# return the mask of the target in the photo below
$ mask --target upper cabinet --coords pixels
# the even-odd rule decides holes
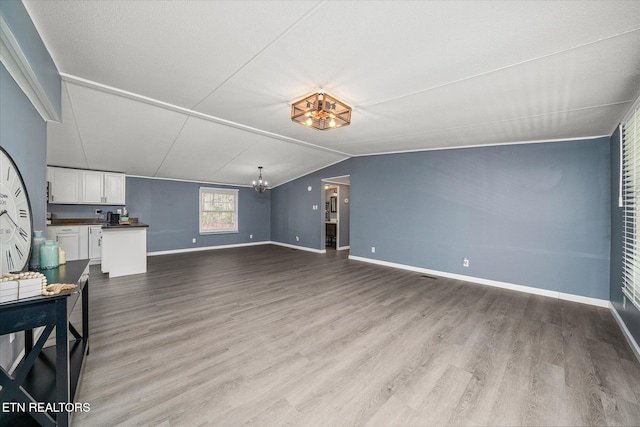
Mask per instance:
[[[75,169],[59,168],[48,167],[49,191],[49,203],[72,204],[80,203],[80,171]]]
[[[125,205],[125,174],[110,173],[106,172],[104,174],[104,193],[105,204],[116,205]]]
[[[79,171],[82,179],[82,194],[81,203],[86,204],[100,204],[104,203],[104,172],[94,171]]]
[[[124,174],[96,171],[49,167],[48,170],[49,182],[49,202],[62,204],[121,205],[125,204],[126,183]]]

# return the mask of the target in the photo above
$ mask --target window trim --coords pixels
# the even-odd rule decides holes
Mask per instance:
[[[199,187],[199,198],[198,196],[199,214],[198,220],[199,226],[199,235],[224,234],[231,234],[239,232],[239,190],[235,189],[211,187]],[[204,193],[213,194],[233,194],[235,202],[234,219],[235,228],[215,230],[203,230],[202,225],[203,204],[202,199]]]

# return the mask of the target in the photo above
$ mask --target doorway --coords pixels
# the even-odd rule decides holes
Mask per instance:
[[[324,214],[322,218],[321,234],[325,242],[325,251],[350,249],[350,238],[350,175],[341,176],[322,179],[322,185],[324,208]]]

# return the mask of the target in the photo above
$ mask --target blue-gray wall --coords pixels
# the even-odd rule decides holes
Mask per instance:
[[[352,158],[274,189],[271,238],[275,241],[321,249],[321,242],[316,237],[320,219],[311,206],[320,201],[321,193],[316,191],[322,178],[350,174],[350,254],[372,259],[607,300],[609,296],[610,205],[610,158],[608,138],[590,140],[445,150]],[[469,257],[470,267],[464,268],[461,261]],[[295,235],[302,238],[296,244]],[[315,189],[308,193],[308,185]]]
[[[46,123],[28,99],[20,89],[2,64],[0,64],[0,145],[9,153],[20,170],[30,197],[34,230],[44,230],[46,206]]]
[[[320,181],[325,178],[348,175],[352,159],[348,159],[335,165],[310,174],[279,186],[271,190],[271,201],[272,205],[271,220],[271,240],[282,243],[310,248],[316,250],[321,250],[325,249],[324,240],[325,236],[324,183]],[[319,205],[319,210],[313,210],[313,205]],[[311,187],[310,192],[307,187]]]
[[[640,312],[633,304],[627,301],[625,309],[623,302],[622,283],[622,224],[623,220],[622,211],[618,204],[618,198],[620,187],[620,135],[618,128],[611,137],[610,141],[611,153],[611,203],[610,207],[611,211],[611,263],[610,286],[610,300],[616,310],[624,322],[636,342],[640,343]]]
[[[46,194],[46,123],[10,75],[2,63],[0,65],[0,144],[10,155],[20,170],[30,198],[33,215],[33,225],[35,230],[44,230],[45,224]],[[60,112],[60,91],[61,81],[55,66],[38,35],[21,2],[1,0],[0,5],[0,12],[20,45],[52,105]],[[24,348],[23,334],[16,334],[15,342],[9,343],[9,336],[0,336],[0,365],[7,369],[15,360],[21,348]]]
[[[17,41],[46,96],[53,107],[59,118],[61,118],[61,79],[57,69],[53,61],[24,6],[20,0],[0,0],[0,12]]]
[[[126,186],[126,197],[127,207],[132,217],[138,217],[140,222],[149,224],[147,246],[149,252],[258,242],[270,240],[271,205],[270,191],[260,194],[248,187],[235,187],[179,181],[127,177]],[[201,186],[239,189],[239,229],[238,233],[199,235],[199,190]],[[196,238],[196,244],[192,243],[192,238]]]

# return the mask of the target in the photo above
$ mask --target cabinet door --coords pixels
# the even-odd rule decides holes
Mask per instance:
[[[50,202],[64,204],[79,203],[79,171],[74,169],[58,168],[53,167],[49,168],[50,188]]]
[[[104,188],[105,203],[108,204],[125,205],[125,175],[121,174],[109,173],[104,173]]]
[[[65,251],[66,259],[68,261],[76,260],[81,259],[80,254],[80,233],[64,233],[62,234],[57,234],[56,237],[59,246]]]
[[[89,258],[93,260],[97,260],[101,259],[102,253],[102,231],[101,227],[89,227]]]
[[[82,203],[93,204],[99,204],[104,203],[104,172],[88,171],[81,171],[82,179]]]

